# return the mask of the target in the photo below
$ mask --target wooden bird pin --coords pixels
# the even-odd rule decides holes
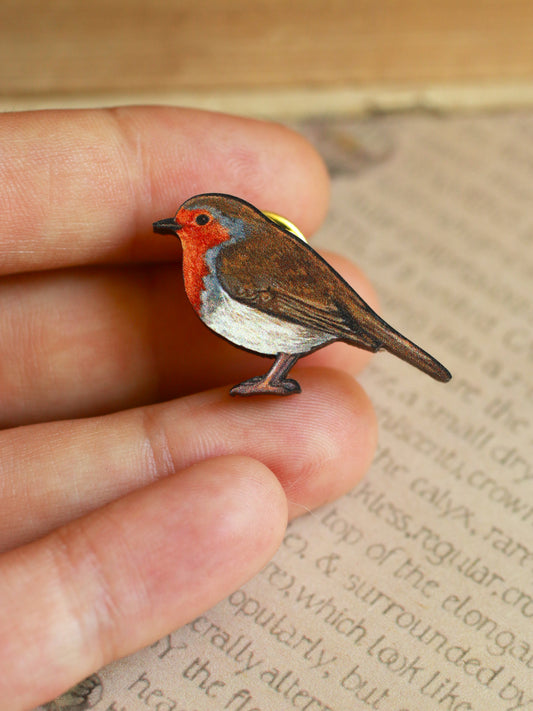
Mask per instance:
[[[341,341],[372,352],[384,349],[413,365],[437,380],[445,382],[451,378],[449,371],[436,360],[381,319],[332,267],[307,243],[269,218],[254,206],[237,197],[215,193],[194,196],[183,203],[174,217],[154,222],[154,232],[178,234],[183,247],[183,270],[186,293],[193,307],[203,322],[216,333],[239,347],[276,359],[266,375],[252,378],[233,387],[231,395],[275,394],[288,395],[302,391],[297,381],[286,376],[299,358],[335,341]]]

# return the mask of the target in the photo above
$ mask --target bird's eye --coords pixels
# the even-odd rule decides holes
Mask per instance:
[[[198,215],[195,220],[198,225],[204,225],[208,223],[210,218],[207,214],[203,213],[199,215]]]

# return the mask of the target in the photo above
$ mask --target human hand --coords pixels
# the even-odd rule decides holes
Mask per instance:
[[[375,420],[367,398],[352,377],[364,364],[369,354],[337,343],[302,360],[295,370],[305,392],[291,398],[230,398],[229,385],[264,370],[265,362],[218,339],[197,318],[184,295],[177,240],[152,234],[152,221],[172,213],[190,195],[211,191],[230,193],[289,218],[308,235],[317,227],[327,209],[327,179],[322,163],[304,140],[279,126],[202,112],[159,108],[137,108],[108,111],[46,112],[0,116],[0,199],[3,207],[0,234],[0,462],[0,710],[17,711],[45,702],[105,664],[150,643],[209,608],[262,568],[278,547],[288,519],[337,497],[356,484],[370,462],[375,442]],[[368,299],[368,287],[355,268],[328,255],[329,261]]]

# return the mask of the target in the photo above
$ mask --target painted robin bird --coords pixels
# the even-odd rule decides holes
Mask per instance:
[[[286,376],[299,358],[335,341],[341,341],[372,352],[384,349],[413,365],[438,380],[445,382],[451,378],[449,371],[432,357],[382,320],[331,266],[306,242],[272,220],[252,205],[237,197],[213,193],[194,196],[183,203],[174,217],[154,222],[154,232],[178,234],[183,248],[183,273],[187,296],[200,318],[209,328],[235,345],[258,354],[276,358],[268,373],[236,385],[230,391],[232,395],[276,394],[285,395],[301,392],[299,384]]]

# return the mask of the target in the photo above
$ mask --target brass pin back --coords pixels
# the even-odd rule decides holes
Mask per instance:
[[[307,240],[303,234],[292,222],[285,218],[275,213],[267,211],[262,211],[264,215],[272,221],[279,225],[296,236],[303,241],[307,243]]]

